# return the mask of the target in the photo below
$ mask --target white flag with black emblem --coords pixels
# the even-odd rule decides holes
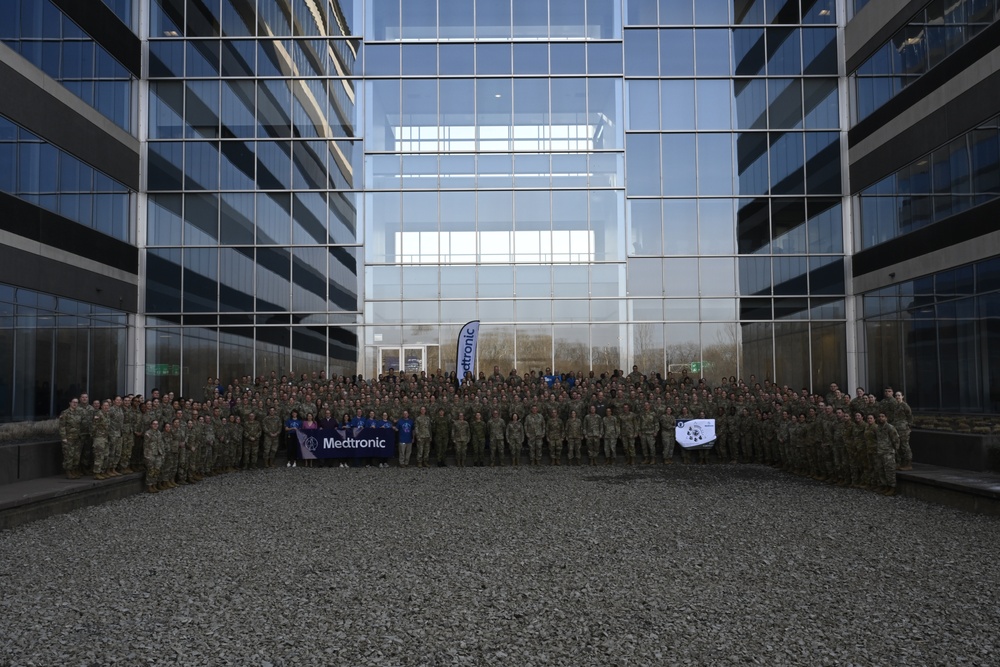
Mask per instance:
[[[715,419],[692,419],[690,420],[677,420],[675,427],[675,439],[684,449],[710,449],[716,439]]]

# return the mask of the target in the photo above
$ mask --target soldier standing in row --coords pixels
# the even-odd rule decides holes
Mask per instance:
[[[565,424],[565,437],[568,447],[568,463],[574,465],[579,465],[581,457],[581,444],[583,437],[583,421],[579,418],[576,410],[571,410],[570,415]]]
[[[605,465],[614,465],[616,457],[616,451],[617,443],[620,434],[620,430],[618,418],[614,415],[611,407],[608,407],[602,422],[603,439],[604,441]]]
[[[476,411],[470,425],[473,465],[479,467],[485,465],[485,449],[487,433],[487,423],[483,420],[481,412]]]
[[[160,468],[163,462],[164,450],[162,434],[159,430],[159,420],[153,419],[148,430],[143,435],[143,454],[146,471],[146,478],[147,492],[154,493],[161,489]]]
[[[549,417],[546,423],[546,438],[548,442],[550,457],[550,465],[560,465],[562,456],[563,444],[565,437],[565,426],[563,422],[559,417],[556,410],[552,409]]]
[[[648,401],[644,403],[643,413],[639,419],[639,429],[644,465],[651,465],[655,463],[656,453],[656,437],[659,431],[659,424],[657,415],[653,410],[651,405]]]
[[[523,425],[519,419],[519,414],[515,412],[511,414],[511,419],[506,427],[505,436],[512,459],[512,466],[519,467],[520,457],[525,435]]]
[[[80,413],[79,400],[74,398],[70,401],[70,405],[59,415],[59,428],[61,443],[63,469],[68,479],[79,479],[80,475],[78,468],[80,464],[81,449],[80,440]]]
[[[450,438],[454,445],[456,463],[457,467],[465,467],[465,463],[471,436],[471,432],[469,422],[465,420],[465,415],[460,410],[457,414],[457,419],[451,424]]]
[[[524,431],[525,437],[528,443],[529,457],[529,465],[535,465],[540,464],[542,444],[545,434],[545,421],[543,416],[539,414],[537,405],[532,405],[530,412],[525,418],[524,423]]]
[[[596,466],[603,432],[603,421],[602,416],[597,414],[595,405],[591,405],[588,414],[584,417],[583,424],[584,434],[587,442],[588,462],[590,466]]]
[[[490,456],[490,466],[494,467],[498,465],[504,467],[504,452],[506,423],[499,413],[499,409],[494,409],[488,425]]]
[[[93,461],[93,474],[95,480],[105,480],[114,475],[107,474],[106,469],[108,458],[109,419],[108,414],[110,410],[110,401],[105,401],[98,410],[93,413],[91,431],[92,435]]]
[[[416,443],[417,455],[417,467],[423,468],[428,466],[431,440],[432,438],[432,422],[425,406],[421,406],[418,414],[414,422],[414,435]]]

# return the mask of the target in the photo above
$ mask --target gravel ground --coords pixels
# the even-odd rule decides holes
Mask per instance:
[[[676,466],[670,469],[615,468],[277,469],[224,476],[154,496],[142,495],[0,533],[0,665],[468,665],[995,665],[1000,664],[1000,521],[910,500],[827,486],[757,466]]]

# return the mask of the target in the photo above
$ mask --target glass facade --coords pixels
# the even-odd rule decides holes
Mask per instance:
[[[1000,196],[1000,117],[994,117],[987,122],[912,162],[859,193],[860,248],[868,248],[956,215]]]
[[[853,74],[855,93],[855,113],[859,121],[865,118],[950,55],[974,38],[988,26],[1000,18],[1000,4],[995,0],[932,0],[888,41],[863,63]]]
[[[88,390],[95,397],[112,397],[126,385],[127,359],[127,317],[125,313],[80,302],[0,284],[0,422],[45,419],[56,415],[67,406],[70,398]]]
[[[109,176],[6,119],[0,115],[0,190],[118,239],[128,241],[134,225],[133,192]]]
[[[186,3],[181,0],[156,0],[150,4],[149,123],[146,229],[147,297],[146,386],[179,387],[185,394],[202,385],[206,376],[228,376],[303,368],[338,373],[356,373],[361,251],[359,231],[363,160],[360,122],[359,39],[351,39],[354,15],[335,3],[240,2]]]
[[[866,359],[869,386],[901,386],[914,410],[1000,413],[1000,347],[995,342],[1000,339],[1000,258],[993,258],[883,288],[863,295],[863,334],[867,342]]]
[[[134,102],[136,81],[129,71],[67,16],[50,0],[0,0],[0,41],[60,83],[68,90],[125,130],[134,133]],[[110,5],[126,5],[119,1]]]
[[[843,22],[862,0],[548,0],[101,0],[145,42],[144,119],[136,122],[138,82],[50,1],[0,0],[0,40],[126,129],[142,136],[143,192],[137,195],[77,157],[0,117],[0,190],[140,248],[139,332],[129,337],[124,314],[0,285],[0,337],[0,420],[47,416],[78,386],[109,395],[128,384],[196,394],[206,378],[325,370],[329,374],[453,370],[457,329],[468,320],[482,320],[478,368],[604,372],[638,365],[643,372],[772,378],[781,384],[814,388],[848,381],[848,339],[858,335],[863,383],[905,385],[919,409],[996,410],[995,354],[986,343],[996,320],[996,259],[855,297],[847,273],[846,256],[982,205],[1000,195],[1000,117],[994,117],[849,197],[845,116],[865,116],[997,20],[998,0],[931,2],[847,79],[843,75]],[[124,378],[125,337],[139,339],[137,377]],[[89,371],[106,363],[116,370],[107,381]],[[942,380],[933,391],[914,381],[925,375]]]
[[[608,371],[635,363],[649,373],[696,368],[713,377],[753,373],[799,384],[826,383],[846,376],[843,237],[836,11],[833,2],[626,2],[620,16],[618,2],[369,2],[365,35],[365,371],[371,373],[397,368],[409,349],[419,350],[429,370],[452,368],[455,330],[468,319],[483,320],[479,366]]]

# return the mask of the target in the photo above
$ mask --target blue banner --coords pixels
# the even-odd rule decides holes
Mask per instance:
[[[332,429],[295,430],[299,448],[299,457],[304,460],[313,459],[344,458],[391,458],[396,456],[396,431],[388,428],[347,428]]]
[[[477,350],[477,345],[480,326],[480,320],[475,320],[467,323],[462,329],[459,335],[457,343],[456,355],[457,365],[456,374],[459,385],[463,382],[467,373],[474,375]]]

